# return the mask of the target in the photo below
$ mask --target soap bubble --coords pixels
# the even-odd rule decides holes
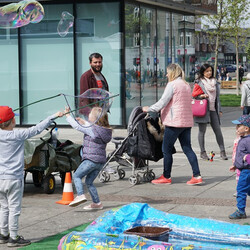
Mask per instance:
[[[68,33],[70,28],[73,26],[74,22],[74,16],[72,15],[68,12],[64,11],[63,13],[62,11],[61,19],[58,24],[57,29],[58,33],[61,37],[65,37]]]
[[[26,25],[30,23],[37,23],[41,21],[43,19],[44,15],[44,9],[42,5],[38,2],[34,0],[26,0],[16,3],[12,3],[7,5],[0,8],[0,28],[18,28]]]
[[[82,94],[78,96],[76,96],[64,95],[67,105],[68,106],[73,117],[77,120],[78,117],[89,123],[84,125],[79,122],[79,124],[85,127],[90,126],[98,122],[100,118],[104,116],[110,109],[113,101],[113,97],[111,93],[107,91],[100,88],[91,88],[86,91]],[[90,114],[92,111],[96,113],[95,120],[90,120]]]

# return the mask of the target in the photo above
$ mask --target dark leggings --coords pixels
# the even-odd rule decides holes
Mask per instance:
[[[223,136],[221,130],[219,119],[217,114],[216,111],[210,111],[210,124],[215,134],[217,143],[218,143],[220,150],[220,151],[224,151],[225,149]],[[207,126],[207,123],[199,123],[198,125],[199,127],[198,140],[200,147],[200,151],[202,152],[206,151],[205,148],[205,134]]]

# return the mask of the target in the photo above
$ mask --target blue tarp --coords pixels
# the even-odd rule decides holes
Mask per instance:
[[[166,213],[151,207],[147,204],[137,203],[133,203],[106,212],[98,218],[82,232],[72,232],[61,239],[58,249],[87,249],[141,249],[154,250],[197,249],[250,249],[250,226],[229,223],[208,219],[201,219]],[[172,229],[169,236],[169,242],[153,241],[142,237],[131,235],[127,235],[123,233],[126,230],[137,226],[152,226],[167,227]]]

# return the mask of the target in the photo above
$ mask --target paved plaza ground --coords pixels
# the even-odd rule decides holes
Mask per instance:
[[[249,217],[243,220],[231,221],[227,216],[236,210],[236,200],[233,195],[236,191],[236,185],[235,174],[228,171],[232,163],[231,157],[233,145],[233,141],[235,137],[235,128],[231,121],[238,118],[241,114],[240,108],[223,108],[222,127],[225,143],[227,153],[229,157],[228,161],[221,160],[219,156],[219,149],[215,141],[215,137],[210,127],[208,127],[206,135],[207,152],[215,151],[214,162],[205,161],[199,159],[199,148],[197,139],[198,129],[196,125],[192,130],[192,142],[193,148],[198,157],[201,171],[204,182],[201,186],[189,186],[185,184],[192,176],[191,168],[185,156],[182,152],[178,141],[176,145],[177,152],[174,156],[174,160],[172,172],[172,185],[154,185],[146,182],[133,186],[129,183],[128,179],[132,173],[131,168],[123,168],[127,174],[123,180],[115,180],[112,174],[110,181],[105,183],[100,183],[98,179],[95,182],[102,202],[104,206],[104,210],[93,212],[89,212],[83,211],[83,205],[73,208],[66,205],[56,204],[56,201],[61,200],[63,190],[60,182],[60,178],[56,175],[56,189],[54,193],[50,195],[44,193],[42,188],[37,188],[32,184],[25,184],[24,195],[20,220],[20,227],[19,234],[34,242],[82,224],[92,221],[105,212],[115,207],[134,202],[147,203],[151,206],[164,212],[200,218],[209,218],[229,222],[242,224],[246,223],[250,223],[250,201],[248,199],[246,213]],[[82,134],[70,128],[60,128],[60,134],[58,138],[69,139],[77,143],[82,143]],[[155,162],[149,161],[149,168],[153,170],[157,177],[162,174],[163,164],[162,160]],[[113,129],[113,136],[127,136],[127,131],[124,129]],[[108,143],[107,152],[112,152],[114,149],[114,143]],[[1,249],[8,249],[2,244]],[[32,180],[29,174],[27,180]]]

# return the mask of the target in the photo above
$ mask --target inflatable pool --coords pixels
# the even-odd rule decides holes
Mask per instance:
[[[60,241],[58,248],[60,250],[83,249],[94,249],[102,250],[106,249],[113,250],[118,249],[123,250],[127,249],[154,250],[172,250],[183,249],[181,250],[202,249],[250,249],[250,226],[246,225],[241,225],[229,223],[208,219],[201,219],[167,213],[153,208],[147,204],[137,203],[133,203],[106,212],[89,225],[83,232],[72,232],[64,236]],[[151,227],[164,227],[172,229],[169,233],[169,242],[151,240],[137,235],[125,234],[124,231],[138,226]]]

